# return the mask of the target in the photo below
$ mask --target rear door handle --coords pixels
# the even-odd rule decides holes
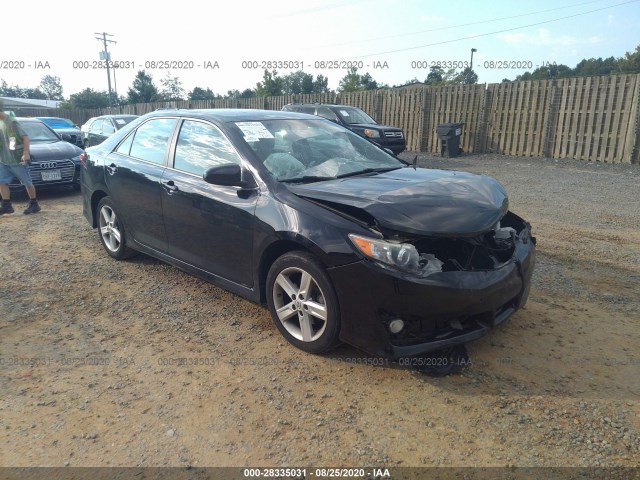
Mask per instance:
[[[174,192],[179,190],[177,186],[174,184],[173,180],[170,180],[166,182],[163,182],[163,186],[168,193],[170,194]]]
[[[110,175],[113,175],[117,170],[117,166],[113,163],[105,167],[107,171]]]

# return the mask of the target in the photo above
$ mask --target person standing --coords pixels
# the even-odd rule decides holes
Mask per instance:
[[[25,186],[30,200],[29,204],[23,213],[28,214],[36,213],[41,210],[36,197],[36,191],[31,179],[28,167],[30,159],[30,148],[29,137],[14,117],[0,110],[0,194],[2,201],[0,208],[0,215],[14,213],[10,198],[9,182],[15,177]]]

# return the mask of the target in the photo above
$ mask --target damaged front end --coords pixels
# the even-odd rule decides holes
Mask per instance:
[[[357,248],[367,257],[385,266],[415,275],[420,279],[439,272],[462,271],[467,272],[496,270],[512,260],[518,242],[526,244],[530,241],[535,242],[531,235],[530,225],[513,213],[507,212],[505,216],[490,230],[482,234],[470,237],[455,237],[451,238],[438,236],[428,237],[408,237],[390,232],[385,232],[384,239],[378,239],[352,234],[348,236]]]
[[[470,236],[408,236],[380,229],[379,225],[369,224],[372,231],[378,230],[383,239],[374,239],[357,235],[348,235],[352,242],[367,259],[368,273],[358,272],[362,267],[349,266],[332,272],[337,287],[352,291],[352,298],[364,297],[355,288],[342,281],[342,276],[349,268],[357,276],[367,275],[367,299],[361,298],[357,316],[363,318],[363,302],[370,302],[366,308],[370,321],[360,321],[368,325],[353,326],[350,322],[345,322],[342,336],[344,340],[370,352],[395,358],[418,355],[464,343],[481,337],[524,305],[527,299],[535,254],[535,238],[531,236],[531,225],[508,210],[493,227],[481,234]],[[342,311],[344,319],[357,314],[352,309],[350,301]],[[380,344],[380,337],[385,338],[384,344]]]

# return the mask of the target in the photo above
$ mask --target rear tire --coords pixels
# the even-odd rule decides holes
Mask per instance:
[[[269,310],[274,323],[286,340],[301,350],[314,354],[324,353],[339,345],[340,318],[338,300],[331,282],[323,266],[310,254],[294,250],[279,257],[272,265],[267,276],[266,293]]]
[[[97,208],[98,222],[98,234],[102,244],[105,249],[110,256],[118,260],[122,260],[134,256],[137,252],[127,246],[127,237],[124,225],[117,214],[114,206],[109,197],[105,197],[100,200]]]

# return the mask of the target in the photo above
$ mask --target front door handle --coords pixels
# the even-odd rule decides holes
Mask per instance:
[[[117,170],[117,166],[113,163],[105,167],[107,171],[110,175],[113,175]]]
[[[170,194],[179,190],[177,186],[175,185],[173,180],[170,180],[166,182],[163,182],[163,186],[168,193]]]

